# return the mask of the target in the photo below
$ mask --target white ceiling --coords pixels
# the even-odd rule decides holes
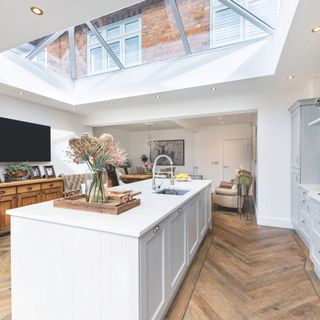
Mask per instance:
[[[136,123],[119,125],[109,126],[105,127],[109,129],[114,129],[126,131],[130,132],[139,131],[146,131],[150,129],[152,131],[159,130],[182,129],[187,129],[196,132],[202,127],[215,126],[229,125],[240,124],[255,124],[257,115],[254,111],[250,113],[224,114],[206,117],[189,118],[185,119],[160,121],[148,123]]]
[[[66,29],[71,26],[75,26],[84,22],[113,12],[139,2],[134,0],[119,0],[115,1],[99,0],[35,0],[2,0],[0,3],[0,29],[2,32],[0,44],[0,52],[10,49],[19,45],[39,38],[54,32]],[[33,5],[44,9],[44,15],[38,16],[31,13],[30,9]]]
[[[160,93],[162,99],[156,100],[153,94],[145,94],[134,97],[113,100],[111,104],[107,101],[86,104],[79,106],[74,111],[72,104],[64,103],[38,95],[27,92],[22,96],[17,95],[17,89],[6,87],[0,87],[0,92],[14,96],[19,99],[32,101],[88,116],[94,113],[106,113],[123,106],[134,106],[138,104],[146,104],[156,108],[160,102],[171,103],[180,102],[187,99],[209,98],[213,96],[225,96],[232,92],[241,94],[251,92],[261,92],[271,94],[278,91],[303,89],[313,78],[320,77],[320,65],[319,61],[320,43],[320,34],[310,33],[313,27],[320,24],[319,14],[320,10],[320,0],[300,0],[296,13],[282,52],[275,75],[260,78],[222,83]],[[0,24],[4,34],[1,41],[0,48],[9,48],[38,37],[82,22],[137,2],[125,0],[113,1],[106,1],[94,0],[90,2],[70,0],[64,3],[60,0],[52,1],[37,0],[36,5],[43,7],[46,13],[43,17],[35,17],[29,13],[29,7],[36,4],[28,0],[12,0],[0,3]],[[296,77],[294,81],[287,81],[286,76],[293,73]],[[12,23],[12,18],[5,12],[15,12],[15,23]],[[4,32],[11,24],[13,28],[9,32]],[[213,86],[217,87],[217,91],[209,90]],[[40,19],[46,22],[39,26]],[[61,15],[61,10],[68,13]],[[72,11],[71,8],[78,8]],[[290,2],[292,0],[282,0]]]

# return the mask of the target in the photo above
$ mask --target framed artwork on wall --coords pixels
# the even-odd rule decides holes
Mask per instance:
[[[39,179],[41,178],[41,174],[40,167],[38,166],[31,166],[29,170],[29,172],[31,179]]]
[[[155,141],[154,147],[150,150],[150,162],[154,162],[155,158],[160,155],[165,155],[169,156],[172,160],[173,161],[173,165],[178,166],[184,166],[185,164],[185,141],[181,139],[182,140],[163,140]],[[170,165],[168,160],[164,158],[160,158],[157,164],[161,166],[166,166]]]
[[[46,178],[54,178],[56,177],[54,169],[55,168],[51,165],[46,165],[48,166],[43,166],[44,170],[44,171]]]

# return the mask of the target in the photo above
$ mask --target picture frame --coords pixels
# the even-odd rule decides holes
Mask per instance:
[[[29,174],[31,179],[39,179],[41,178],[41,174],[40,167],[37,165],[33,166],[31,166],[29,170]]]
[[[43,166],[44,171],[46,179],[47,178],[55,178],[56,176],[54,169],[54,166],[52,165],[45,165],[47,166]]]
[[[161,140],[155,141],[154,146],[150,151],[150,161],[153,162],[158,155],[162,155],[163,154],[168,156],[172,159],[174,167],[175,166],[184,166],[185,164],[185,140],[181,139],[178,139],[174,140]],[[157,164],[157,165],[164,166],[168,166],[170,165],[168,160],[164,158],[160,158]]]

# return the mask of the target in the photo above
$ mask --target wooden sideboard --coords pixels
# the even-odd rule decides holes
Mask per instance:
[[[10,217],[6,214],[6,210],[52,200],[63,197],[63,178],[49,178],[47,179],[39,179],[19,181],[4,183],[0,183],[0,235],[2,235],[10,232]]]

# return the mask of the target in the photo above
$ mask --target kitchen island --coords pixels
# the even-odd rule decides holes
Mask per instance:
[[[151,190],[151,180],[119,187],[115,189],[132,189],[140,192],[141,205],[117,216],[52,207],[52,201],[7,211],[11,216],[12,276],[12,320],[107,320],[163,319],[207,231],[211,226],[211,181],[201,180],[175,183],[175,189],[188,190],[184,195],[155,194]],[[169,186],[169,181],[164,180],[163,186]]]

